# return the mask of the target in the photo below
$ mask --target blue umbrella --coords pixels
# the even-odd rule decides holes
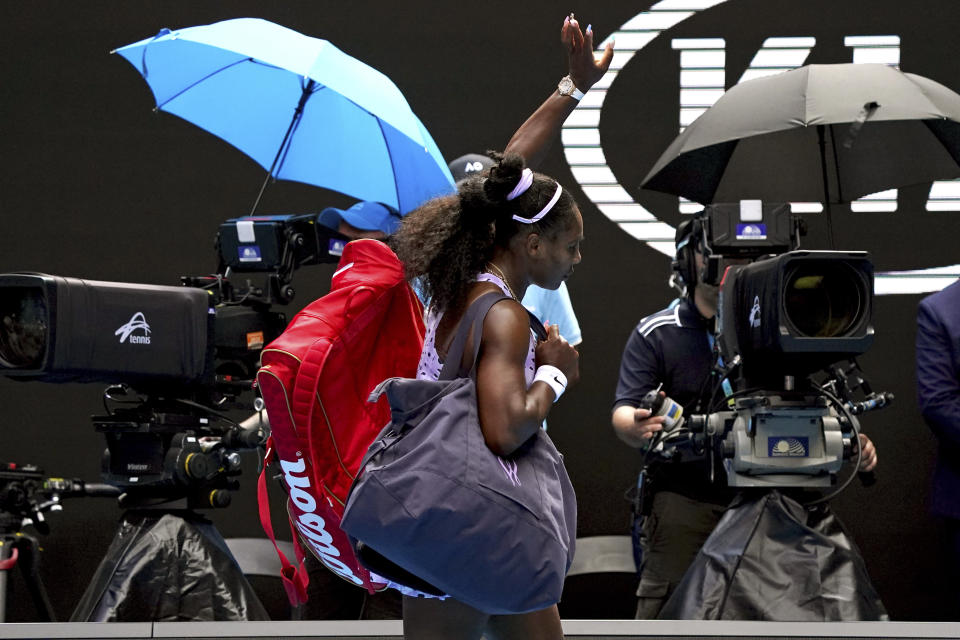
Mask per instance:
[[[210,132],[239,149],[269,171],[254,208],[271,178],[296,181],[335,190],[356,198],[389,204],[404,214],[431,197],[453,191],[453,180],[438,148],[395,84],[387,76],[340,51],[328,41],[310,37],[261,19],[244,18],[172,31],[163,28],[156,36],[114,50],[138,69],[154,94],[157,109],[172,113]]]

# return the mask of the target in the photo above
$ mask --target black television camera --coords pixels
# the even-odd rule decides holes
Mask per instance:
[[[107,415],[93,417],[96,429],[106,435],[107,447],[103,461],[103,479],[127,490],[122,501],[146,503],[185,499],[189,508],[226,506],[235,483],[228,479],[240,473],[237,449],[254,448],[266,441],[265,427],[242,427],[222,412],[228,409],[253,408],[253,402],[242,398],[252,390],[262,348],[286,328],[285,314],[272,309],[273,302],[288,303],[293,299],[292,274],[299,266],[337,261],[348,239],[318,224],[315,215],[261,216],[226,220],[217,233],[218,270],[215,275],[182,277],[180,287],[94,281],[35,273],[0,274],[0,374],[14,379],[53,382],[111,382],[104,395]]]
[[[705,255],[698,281],[719,287],[714,349],[716,358],[711,399],[705,414],[688,416],[666,431],[652,449],[666,456],[719,455],[731,487],[830,487],[845,459],[859,454],[859,425],[855,414],[889,404],[892,394],[872,392],[854,360],[872,345],[873,268],[865,251],[811,251],[798,249],[803,223],[787,206],[745,201],[734,204],[711,204],[693,220],[691,234]],[[730,392],[720,393],[728,380]]]

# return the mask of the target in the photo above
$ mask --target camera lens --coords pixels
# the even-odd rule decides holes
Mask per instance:
[[[866,295],[862,281],[856,272],[844,263],[807,261],[799,265],[787,274],[785,283],[784,300],[784,309],[787,319],[799,333],[801,337],[843,337],[856,327],[862,317]]]
[[[0,366],[8,368],[38,368],[42,365],[46,351],[47,335],[47,307],[41,291],[33,288],[13,288],[6,291],[4,298],[0,303]]]

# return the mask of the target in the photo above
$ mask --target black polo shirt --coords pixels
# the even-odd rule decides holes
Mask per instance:
[[[699,412],[706,413],[715,383],[711,371],[715,362],[709,334],[713,322],[704,318],[689,300],[684,299],[677,304],[643,319],[631,334],[623,351],[614,407],[625,406],[639,407],[645,393],[662,385],[662,390],[683,407],[685,416],[694,413],[700,400]],[[710,467],[709,460],[657,462],[653,467],[652,479],[654,490],[667,489],[698,500],[726,504],[734,495],[727,489],[725,472],[715,457],[713,484],[709,480]]]

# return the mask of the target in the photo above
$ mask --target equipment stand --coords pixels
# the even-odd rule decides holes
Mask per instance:
[[[117,532],[105,556],[71,617],[71,621],[187,621],[268,620],[269,616],[228,549],[225,540],[210,521],[194,511],[168,508],[134,508],[124,512]]]
[[[35,538],[12,530],[8,527],[0,525],[0,623],[6,622],[6,612],[9,572],[15,566],[19,566],[28,590],[35,604],[41,622],[54,622],[55,618],[53,610],[39,573],[40,548]],[[4,514],[0,514],[0,520],[7,520]]]

